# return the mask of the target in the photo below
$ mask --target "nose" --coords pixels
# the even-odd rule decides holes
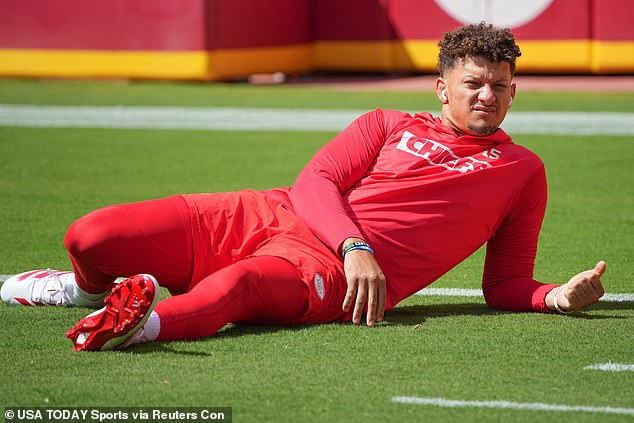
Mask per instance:
[[[485,86],[482,86],[478,94],[478,100],[483,104],[492,104],[495,102],[495,98],[496,98],[492,88],[487,85],[483,85]]]

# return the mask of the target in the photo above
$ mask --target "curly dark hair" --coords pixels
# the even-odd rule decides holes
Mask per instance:
[[[441,77],[448,70],[454,67],[457,61],[470,57],[481,56],[492,62],[509,62],[512,76],[516,67],[515,62],[516,58],[522,56],[519,47],[515,42],[514,36],[508,28],[498,28],[490,24],[482,23],[463,26],[453,31],[444,33],[443,37],[438,44],[440,48],[438,66]]]

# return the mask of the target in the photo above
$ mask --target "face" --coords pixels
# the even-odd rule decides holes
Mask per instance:
[[[436,81],[436,89],[438,97],[443,104],[442,109],[442,120],[444,124],[452,129],[459,135],[467,135],[486,136],[495,132],[504,119],[514,97],[516,87],[512,80],[509,62],[491,62],[482,57],[474,57],[460,61]]]

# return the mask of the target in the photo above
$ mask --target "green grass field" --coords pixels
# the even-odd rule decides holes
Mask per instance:
[[[414,296],[387,313],[386,322],[374,328],[340,324],[286,328],[231,325],[212,338],[197,341],[145,344],[124,351],[103,353],[73,353],[64,332],[91,310],[0,306],[0,406],[15,406],[225,406],[232,407],[234,422],[275,421],[485,422],[496,421],[531,422],[543,419],[582,422],[634,421],[634,415],[464,407],[452,408],[394,403],[392,397],[404,396],[474,401],[499,401],[634,409],[634,372],[608,372],[583,369],[588,365],[611,362],[634,364],[634,302],[601,302],[582,313],[569,316],[496,312],[477,297]],[[0,225],[0,275],[40,268],[70,269],[62,242],[67,226],[83,214],[103,206],[188,192],[208,192],[289,185],[312,154],[335,134],[328,132],[243,132],[219,131],[29,128],[0,126]],[[535,278],[558,283],[604,259],[609,264],[604,280],[607,293],[634,293],[634,178],[632,170],[634,136],[559,136],[519,134],[513,139],[538,153],[546,164],[549,180],[549,205],[540,241]],[[312,88],[156,83],[28,81],[0,81],[0,104],[131,105],[167,105],[212,107],[327,108],[437,110],[432,93],[344,92]],[[634,93],[597,94],[520,92],[513,110],[536,111],[634,111]],[[483,252],[479,251],[432,286],[437,287],[480,288]]]

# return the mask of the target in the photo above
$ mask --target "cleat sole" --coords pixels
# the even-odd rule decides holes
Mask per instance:
[[[150,275],[136,275],[115,286],[105,300],[106,306],[101,310],[88,316],[80,321],[70,330],[65,335],[74,342],[74,351],[91,350],[112,350],[122,344],[141,328],[146,322],[159,299],[159,285],[155,278]],[[78,342],[78,337],[83,333],[81,342]],[[89,335],[84,337],[88,331]]]

